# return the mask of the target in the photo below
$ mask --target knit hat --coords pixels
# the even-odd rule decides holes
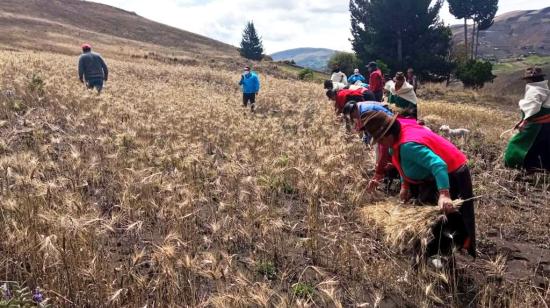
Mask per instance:
[[[523,79],[528,79],[540,77],[544,77],[547,75],[543,74],[541,67],[530,67],[526,69],[524,75]]]
[[[391,127],[395,122],[397,118],[397,114],[392,117],[381,111],[369,111],[361,114],[361,120],[364,128],[373,138],[373,143],[378,143],[382,137],[384,137]]]

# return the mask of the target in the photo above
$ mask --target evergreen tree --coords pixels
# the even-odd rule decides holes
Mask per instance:
[[[365,63],[375,60],[381,60],[389,66],[391,72],[404,70],[408,67],[413,67],[425,77],[440,77],[447,76],[452,68],[449,58],[450,43],[452,35],[449,28],[444,26],[439,20],[439,12],[442,6],[442,0],[437,1],[432,5],[432,0],[350,0],[352,43],[353,48],[360,60]]]
[[[261,38],[258,35],[254,26],[253,22],[248,22],[243,32],[243,37],[241,42],[240,55],[248,59],[255,60],[261,60],[263,56],[263,46]]]
[[[474,3],[478,2],[478,0],[448,0],[449,7],[450,13],[458,19],[464,19],[464,39],[465,49],[468,54],[468,28],[467,23],[468,19],[472,18],[473,14],[473,9]]]
[[[494,19],[498,10],[498,4],[499,0],[478,0],[475,5],[473,18],[475,26],[475,31],[476,33],[475,40],[476,41],[472,40],[472,44],[476,46],[472,48],[472,58],[475,59],[477,58],[479,42],[479,33],[490,28],[494,24]]]

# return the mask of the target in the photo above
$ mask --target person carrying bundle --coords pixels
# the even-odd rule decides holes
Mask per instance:
[[[402,72],[398,72],[395,77],[395,81],[391,81],[387,82],[385,86],[389,93],[388,100],[389,103],[394,105],[402,110],[401,115],[405,117],[417,118],[417,97],[414,91],[413,86],[408,83],[405,78],[404,74]]]
[[[520,130],[510,141],[506,150],[504,158],[505,165],[512,168],[525,169],[529,171],[545,170],[550,171],[550,90],[548,85],[548,81],[544,79],[545,76],[540,68],[536,67],[532,67],[527,69],[523,78],[526,82],[526,89],[524,98],[518,103],[522,113],[522,119],[514,128]]]
[[[452,253],[453,248],[466,249],[471,256],[476,257],[475,221],[472,182],[466,156],[455,146],[451,142],[411,120],[407,119],[398,119],[396,115],[390,117],[386,112],[372,111],[367,113],[362,117],[365,130],[372,136],[374,142],[390,148],[392,165],[399,171],[402,181],[400,199],[407,203],[413,198],[424,204],[438,204],[447,219],[436,224],[433,230],[434,239],[428,244],[426,255],[428,257],[438,254],[448,255]],[[458,210],[454,208],[452,199],[460,199],[465,201]]]

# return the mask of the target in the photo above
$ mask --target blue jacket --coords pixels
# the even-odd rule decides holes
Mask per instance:
[[[363,84],[366,80],[364,76],[360,74],[356,75],[355,74],[348,77],[348,84],[354,84],[358,81],[361,81]]]
[[[390,110],[383,106],[378,102],[362,102],[358,103],[359,112],[361,116],[367,112],[372,111],[381,111],[385,113],[389,116],[393,116],[393,114]],[[364,131],[363,140],[365,144],[370,144],[372,137],[361,125],[362,123],[355,128],[358,130],[362,130]]]
[[[241,79],[239,83],[242,89],[243,93],[248,93],[246,94],[254,93],[258,93],[260,89],[260,82],[258,77],[255,73],[251,72],[250,74],[245,75],[241,75]]]

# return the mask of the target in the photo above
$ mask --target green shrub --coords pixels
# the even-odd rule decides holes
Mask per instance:
[[[312,70],[308,68],[303,68],[305,69],[300,70],[298,74],[298,78],[301,80],[311,80],[314,78],[314,74],[313,70]]]
[[[330,70],[338,68],[348,76],[352,74],[355,68],[359,68],[360,63],[355,54],[346,52],[337,52],[329,59],[328,66]]]
[[[496,76],[492,74],[493,67],[491,63],[487,61],[468,60],[464,63],[460,64],[457,69],[456,75],[458,79],[462,81],[465,87],[469,88],[478,89],[482,88],[486,82],[492,82]]]
[[[382,74],[390,74],[390,71],[388,65],[381,60],[376,60],[377,66],[380,70],[381,70]]]
[[[272,261],[266,261],[264,262],[259,262],[257,265],[257,272],[265,277],[270,280],[274,280],[276,277],[276,268]]]
[[[44,87],[45,83],[41,76],[35,74],[34,73],[29,82],[28,86],[30,90],[31,91],[40,95],[43,95],[44,93]]]
[[[297,283],[292,286],[292,290],[293,294],[297,297],[304,298],[310,298],[313,296],[314,290],[313,286],[311,284],[307,283],[300,282],[298,283]]]

